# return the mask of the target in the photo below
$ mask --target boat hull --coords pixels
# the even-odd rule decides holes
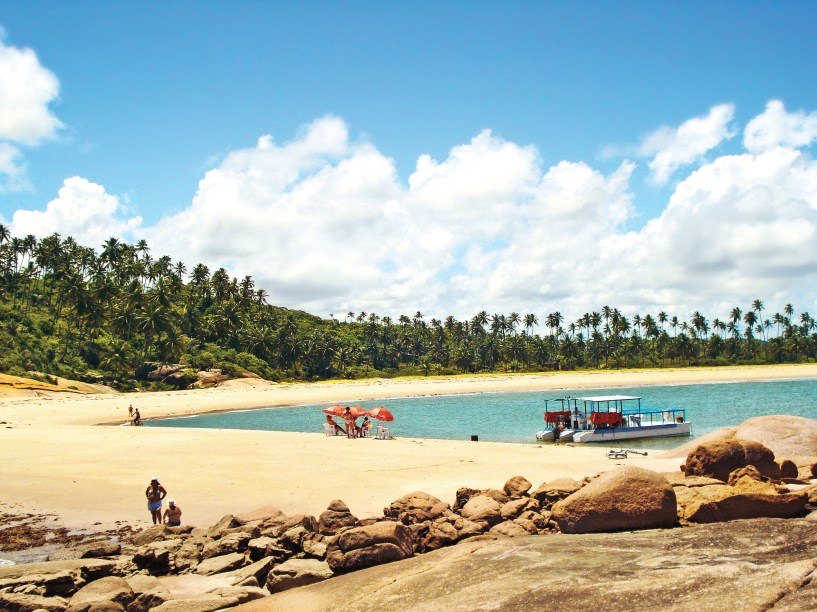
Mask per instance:
[[[624,427],[578,431],[573,436],[573,443],[608,442],[632,439],[683,436],[689,436],[691,429],[691,423],[684,422],[639,426],[641,427]]]

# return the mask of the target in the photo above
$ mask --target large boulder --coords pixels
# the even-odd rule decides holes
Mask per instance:
[[[711,477],[726,482],[733,471],[750,465],[755,467],[764,476],[775,479],[780,479],[780,469],[775,460],[774,453],[763,445],[753,441],[733,439],[710,442],[702,444],[697,447],[688,455],[685,463],[682,468],[686,476],[693,475]]]
[[[218,573],[231,571],[243,565],[245,559],[245,555],[241,553],[230,553],[225,555],[210,558],[203,561],[197,565],[195,572],[202,575],[210,575]]]
[[[274,567],[268,574],[266,585],[270,592],[274,593],[322,581],[333,576],[332,570],[326,562],[313,559],[291,559]]]
[[[389,507],[384,509],[384,516],[409,524],[418,523],[438,518],[451,508],[448,504],[429,494],[422,492],[412,492],[392,502]]]
[[[336,533],[343,528],[354,527],[359,523],[358,518],[353,515],[347,505],[341,500],[333,500],[328,507],[318,518],[318,529],[321,534],[331,535]]]
[[[44,611],[49,612],[64,612],[66,609],[66,605],[63,599],[58,597],[47,597],[39,595],[8,592],[0,591],[0,610],[11,612],[32,612],[36,611],[40,612]]]
[[[68,607],[69,612],[87,612],[91,610],[100,608],[102,604],[117,604],[124,608],[135,599],[135,594],[125,579],[115,576],[110,576],[88,583],[74,594],[70,599]]]
[[[638,467],[626,466],[604,473],[576,492],[553,506],[552,517],[563,533],[583,533],[671,527],[677,523],[676,496],[668,481],[660,474]]]
[[[759,443],[770,449],[777,457],[812,456],[817,455],[817,420],[791,415],[771,415],[749,418],[736,428],[735,438],[743,440],[751,440]]]
[[[399,522],[381,521],[371,525],[353,528],[342,533],[327,547],[327,561],[332,570],[337,573],[351,571],[402,559],[413,556],[413,542],[409,528]]]

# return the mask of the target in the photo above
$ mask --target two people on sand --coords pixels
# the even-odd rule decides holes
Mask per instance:
[[[132,419],[132,426],[142,426],[142,421],[140,412],[138,408],[134,409],[132,405],[130,405],[128,411],[129,409],[129,415]]]
[[[179,526],[181,523],[181,516],[182,512],[173,499],[168,500],[168,507],[162,516],[162,502],[166,496],[167,492],[164,487],[160,484],[157,477],[153,477],[145,492],[148,509],[151,513],[153,524],[160,524],[163,522],[171,526]]]

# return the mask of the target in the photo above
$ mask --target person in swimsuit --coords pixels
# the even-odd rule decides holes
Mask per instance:
[[[136,408],[134,414],[133,421],[133,425],[136,426],[141,426],[142,424],[141,416],[140,412],[138,408]]]
[[[164,522],[170,526],[179,526],[181,523],[181,516],[182,512],[179,506],[176,505],[174,500],[170,499],[168,502],[168,507],[164,513]]]
[[[147,488],[145,492],[147,500],[147,506],[152,516],[153,524],[162,524],[162,514],[161,510],[162,506],[162,500],[166,497],[167,493],[156,477],[153,477],[150,484]]]
[[[344,412],[344,418],[346,427],[346,431],[347,437],[357,437],[358,433],[358,428],[355,417],[351,413],[350,409],[347,405]]]
[[[369,437],[369,434],[372,424],[368,417],[364,417],[360,430],[360,437]]]

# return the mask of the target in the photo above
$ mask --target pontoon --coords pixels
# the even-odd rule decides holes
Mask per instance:
[[[576,443],[601,442],[609,442],[629,439],[678,436],[690,435],[691,423],[686,421],[684,410],[675,408],[663,410],[643,410],[641,406],[641,398],[634,396],[610,395],[563,399],[559,410],[548,411],[546,399],[545,421],[555,426],[537,433],[537,440],[546,439],[554,440],[553,431],[556,427],[564,427],[563,431],[572,430],[572,441]],[[550,437],[540,438],[540,434],[551,432]],[[560,436],[558,441],[567,441]]]

